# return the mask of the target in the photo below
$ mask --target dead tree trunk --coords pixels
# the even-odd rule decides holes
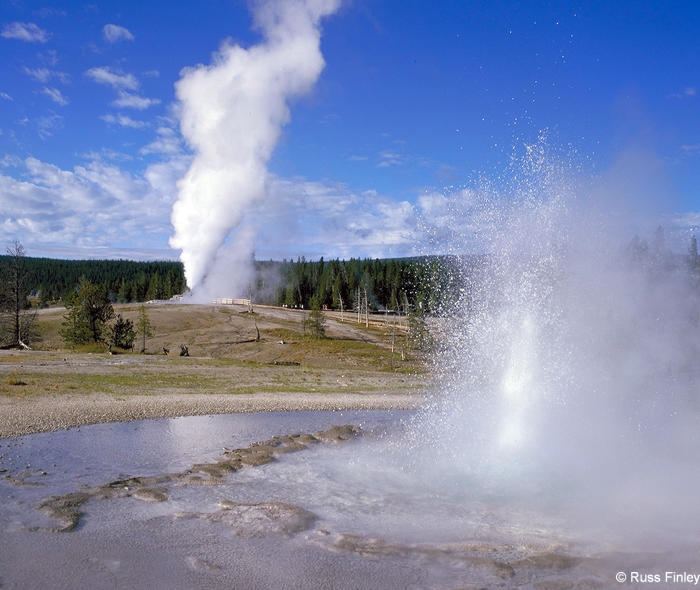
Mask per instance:
[[[365,327],[368,328],[368,300],[367,289],[365,285],[364,290],[364,303],[365,323]]]

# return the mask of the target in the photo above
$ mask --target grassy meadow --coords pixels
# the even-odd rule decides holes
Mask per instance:
[[[428,377],[426,361],[407,346],[404,327],[396,320],[374,321],[368,328],[349,313],[341,320],[338,314],[326,314],[326,338],[314,339],[305,333],[303,321],[309,312],[256,305],[253,312],[242,306],[155,304],[146,306],[154,335],[146,340],[146,353],[130,352],[111,354],[101,345],[71,348],[62,341],[60,331],[65,308],[41,309],[36,318],[37,339],[31,351],[0,351],[0,395],[17,398],[106,395],[118,400],[132,395],[205,394],[306,393],[310,395],[340,393],[412,393],[424,388]],[[135,322],[139,305],[115,305],[115,312]],[[178,355],[182,345],[189,349],[189,358]],[[142,342],[138,337],[133,350],[140,350]]]

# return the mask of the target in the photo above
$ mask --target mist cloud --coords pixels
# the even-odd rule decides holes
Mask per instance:
[[[320,19],[335,11],[340,3],[336,0],[270,0],[255,3],[253,11],[254,24],[263,33],[263,42],[247,49],[226,41],[214,56],[211,64],[185,69],[176,85],[176,93],[180,103],[180,123],[182,135],[195,153],[194,160],[179,185],[179,195],[172,212],[173,234],[170,245],[181,250],[188,284],[192,288],[199,286],[211,270],[212,263],[231,232],[237,228],[254,203],[264,197],[267,174],[266,165],[278,140],[282,127],[290,118],[288,100],[310,91],[325,65],[320,49]]]

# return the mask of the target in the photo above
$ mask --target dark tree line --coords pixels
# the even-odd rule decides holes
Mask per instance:
[[[330,309],[356,310],[365,306],[371,311],[389,310],[406,314],[410,311],[443,315],[452,313],[456,304],[470,289],[471,282],[476,279],[477,271],[486,261],[486,256],[426,256],[422,257],[391,259],[364,259],[307,261],[302,257],[295,260],[256,262],[257,283],[252,291],[258,302],[310,309],[313,300]],[[642,239],[635,237],[628,247],[634,261],[679,268],[689,267],[693,275],[700,277],[700,259],[695,235],[691,237],[687,255],[673,255],[666,246],[663,229],[658,227],[651,247]],[[276,290],[270,287],[278,281]]]
[[[180,262],[138,262],[123,260],[62,260],[43,258],[35,258],[23,256],[24,287],[27,295],[38,296],[41,307],[59,301],[65,301],[76,291],[81,277],[98,286],[106,293],[111,302],[126,302],[145,301],[155,299],[167,299],[186,290],[183,266]],[[0,256],[0,268],[9,268],[12,263],[12,256]]]
[[[423,312],[443,314],[457,301],[470,271],[480,261],[478,257],[461,258],[446,256],[423,257],[392,259],[364,259],[307,261],[303,258],[293,261],[273,262],[257,262],[256,300],[282,306],[312,308],[312,301],[331,309],[355,310],[363,306],[375,311],[391,310],[395,312],[406,313],[411,309],[417,309]],[[274,282],[274,276],[281,277],[281,284],[273,291],[267,283]]]
[[[391,310],[406,313],[412,308],[432,313],[442,313],[456,300],[470,266],[479,262],[477,257],[467,260],[444,256],[432,256],[398,259],[364,259],[307,261],[303,257],[295,261],[256,261],[257,279],[250,292],[258,302],[310,309],[312,299],[316,298],[320,306],[335,309],[353,310],[364,304],[369,310]],[[27,295],[38,297],[40,307],[58,302],[69,304],[82,279],[94,285],[112,303],[135,302],[169,298],[186,290],[183,265],[179,262],[138,262],[122,260],[63,260],[23,256],[23,304],[27,305]],[[9,268],[13,263],[12,256],[0,256],[0,268]]]

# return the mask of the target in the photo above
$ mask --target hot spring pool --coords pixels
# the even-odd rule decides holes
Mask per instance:
[[[451,588],[602,588],[614,586],[615,573],[693,571],[700,544],[686,537],[675,547],[635,536],[629,539],[614,528],[573,519],[568,503],[508,496],[431,468],[423,461],[406,460],[414,453],[401,442],[416,420],[414,411],[343,411],[251,414],[195,417],[97,425],[0,441],[1,468],[0,545],[0,582],[3,588]],[[216,464],[226,454],[278,435],[318,432],[343,423],[362,427],[363,436],[347,441],[312,444],[295,452],[275,455],[273,462],[245,467],[217,479],[177,476],[197,465]],[[40,506],[49,499],[83,492],[91,496],[78,507],[82,515],[73,532],[51,532],[57,522]],[[156,496],[127,490],[136,476],[161,477]],[[123,482],[128,497],[102,497],[94,491],[113,482]]]

